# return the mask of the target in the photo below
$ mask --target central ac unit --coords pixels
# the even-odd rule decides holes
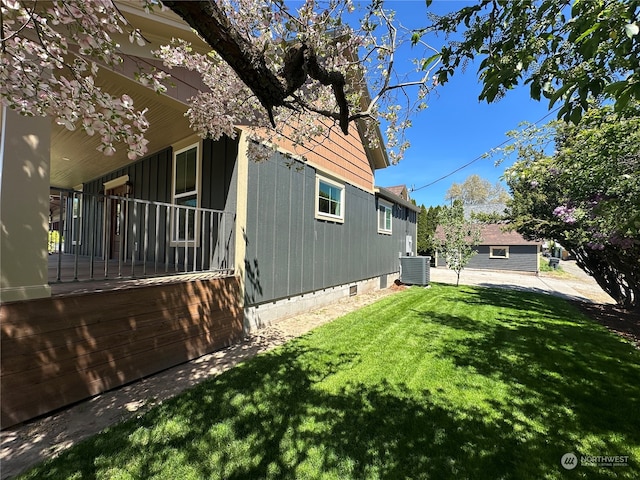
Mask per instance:
[[[400,281],[405,284],[416,285],[429,285],[430,281],[430,261],[431,257],[427,256],[402,256],[400,259]]]

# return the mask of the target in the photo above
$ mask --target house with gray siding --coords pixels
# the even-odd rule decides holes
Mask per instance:
[[[167,257],[173,262],[176,256],[179,271],[194,265],[198,271],[210,268],[209,258],[222,257],[227,263],[216,263],[215,269],[228,269],[243,275],[245,327],[248,331],[345,296],[389,286],[399,277],[399,256],[415,255],[418,207],[387,189],[366,183],[362,177],[373,180],[373,170],[362,142],[355,136],[344,139],[338,136],[333,140],[332,155],[317,159],[311,151],[304,157],[279,149],[266,161],[256,162],[242,155],[238,140],[224,138],[218,141],[193,139],[193,146],[184,147],[189,141],[168,148],[82,184],[82,193],[87,199],[106,194],[109,202],[119,201],[113,197],[120,185],[126,186],[126,197],[171,205],[187,189],[178,186],[188,174],[177,170],[182,167],[181,156],[187,147],[194,151],[192,174],[192,205],[198,209],[188,227],[189,234],[176,232],[175,223],[184,223],[190,218],[173,213],[167,222],[161,213],[156,225],[155,213],[145,213],[142,208],[136,214],[138,231],[150,230],[149,244],[158,245],[144,252],[142,239],[134,240],[132,224],[121,248],[127,261],[150,262]],[[79,238],[113,238],[119,222],[104,218],[108,209],[102,208],[93,222],[82,222]],[[82,256],[92,255],[119,257],[107,240],[96,248],[91,242],[79,240],[66,246],[67,254],[79,249]],[[349,179],[335,164],[347,162],[370,168],[369,175]],[[360,141],[346,150],[361,152],[348,157],[339,155],[341,143]],[[234,214],[210,221],[207,211],[226,211]],[[235,245],[235,230],[242,229],[242,246]],[[84,217],[89,217],[90,202],[83,204]],[[218,244],[210,248],[211,229]],[[135,214],[128,206],[127,219]],[[209,252],[200,262],[201,250]],[[188,247],[176,251],[182,241]],[[73,222],[69,208],[67,222]],[[245,170],[244,178],[240,178],[239,170]]]
[[[479,245],[474,247],[476,254],[470,260],[466,268],[473,269],[515,271],[537,273],[539,269],[539,257],[541,246],[541,242],[527,240],[514,230],[509,229],[508,224],[480,224],[480,230],[482,239]],[[447,267],[443,257],[437,256],[436,261],[436,267]]]
[[[417,209],[407,198],[375,184],[375,171],[390,166],[382,139],[371,147],[361,121],[350,124],[348,136],[335,129],[303,146],[282,137],[268,160],[256,161],[249,146],[257,138],[250,126],[238,126],[235,138],[204,139],[195,134],[184,115],[190,99],[204,87],[193,72],[175,67],[171,72],[175,86],[159,95],[134,79],[139,63],[164,68],[146,48],[122,42],[123,63],[115,68],[100,66],[100,86],[115,96],[129,95],[140,108],[148,108],[148,155],[132,162],[123,147],[107,158],[97,151],[101,139],[65,129],[50,118],[27,118],[1,106],[0,191],[1,254],[0,297],[3,363],[1,378],[3,427],[15,424],[232,344],[249,331],[296,313],[350,295],[389,286],[399,276],[400,256],[415,254]],[[117,2],[123,15],[157,45],[177,37],[190,41],[195,50],[205,54],[211,49],[172,11],[160,11],[151,16],[133,3]]]
[[[49,200],[38,199],[34,221],[47,220],[46,230],[55,230],[46,243],[48,253],[59,253],[55,283],[64,282],[64,255],[76,256],[74,269],[91,257],[89,279],[134,278],[168,274],[213,271],[238,276],[242,281],[244,307],[254,307],[339,287],[353,291],[356,283],[366,281],[386,285],[399,268],[398,256],[414,252],[417,209],[404,196],[375,186],[375,170],[389,166],[383,140],[375,128],[379,146],[369,147],[363,121],[353,122],[347,136],[331,129],[329,134],[301,146],[282,137],[269,160],[258,163],[252,157],[248,145],[257,135],[249,126],[238,126],[235,138],[203,139],[195,134],[184,115],[189,99],[205,88],[194,73],[177,67],[170,72],[176,85],[160,95],[135,80],[136,66],[142,62],[164,68],[147,49],[123,44],[123,64],[116,69],[101,67],[101,86],[116,96],[125,94],[147,111],[150,126],[146,133],[149,155],[132,162],[123,147],[107,158],[96,151],[100,140],[78,131],[69,131],[47,118],[37,127],[43,154],[41,171],[48,172],[38,187]],[[51,257],[26,254],[44,264],[26,270],[23,261],[6,262],[3,270],[2,301],[8,301],[50,296]],[[143,10],[125,2],[120,5],[128,20],[159,42],[180,38],[190,41],[194,49],[205,53],[210,50],[179,17],[169,11],[148,15]],[[22,184],[7,172],[3,177],[3,193],[16,204],[27,206],[30,202],[14,200],[33,186],[33,174]],[[22,240],[11,242],[13,250],[6,258],[21,258],[19,248],[31,243],[27,228]],[[2,116],[19,131],[25,120],[7,110]],[[76,270],[72,280],[85,280]],[[247,325],[263,324],[261,319]]]
[[[249,328],[268,324],[280,317],[291,315],[331,302],[341,297],[390,286],[399,277],[399,256],[404,255],[415,255],[415,242],[417,230],[417,210],[415,206],[383,188],[365,189],[345,181],[340,181],[329,173],[298,161],[292,169],[289,158],[278,154],[268,162],[250,164],[248,177],[245,270],[245,320]],[[334,198],[338,203],[338,210],[324,211],[322,205],[326,198]]]

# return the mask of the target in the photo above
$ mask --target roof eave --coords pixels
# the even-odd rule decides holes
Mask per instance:
[[[376,186],[374,189],[374,192],[381,197],[394,202],[412,210],[416,212],[420,212],[420,208],[409,201],[404,199],[383,187]]]

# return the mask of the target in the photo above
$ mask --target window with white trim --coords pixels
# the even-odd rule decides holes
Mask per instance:
[[[340,222],[344,222],[344,217],[345,189],[344,185],[320,176],[316,176],[316,218],[326,220]]]
[[[503,259],[508,259],[509,257],[509,247],[507,246],[491,246],[490,249],[490,258]]]
[[[174,152],[173,165],[172,194],[173,204],[185,207],[199,207],[200,165],[199,144],[195,144]],[[182,243],[192,243],[196,241],[199,226],[195,208],[175,208],[172,223],[172,241]]]
[[[392,220],[393,204],[386,202],[382,200],[378,200],[378,232],[386,234],[392,234]]]
[[[72,214],[71,233],[72,245],[82,245],[82,240],[81,236],[82,228],[82,216],[83,204],[82,206],[83,184],[74,187],[74,191],[72,194]]]

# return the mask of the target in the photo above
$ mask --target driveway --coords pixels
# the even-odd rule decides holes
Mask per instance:
[[[593,278],[585,273],[576,265],[575,261],[568,260],[559,262],[563,272],[559,273],[552,272],[548,273],[543,272],[538,275],[526,273],[464,269],[460,274],[460,285],[473,285],[524,290],[550,294],[573,300],[579,300],[597,303],[615,303],[613,299],[600,288]],[[456,273],[444,267],[431,268],[430,276],[431,282],[456,284]]]

